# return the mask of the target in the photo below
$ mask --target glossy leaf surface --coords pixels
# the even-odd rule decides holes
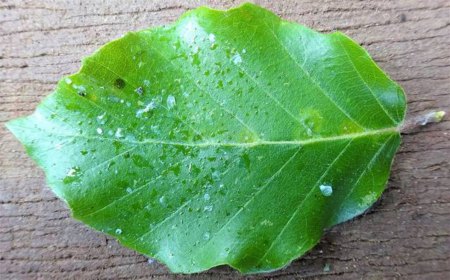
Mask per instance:
[[[114,236],[124,245],[163,262],[174,272],[193,273],[225,263],[245,273],[268,271],[281,268],[310,249],[319,241],[324,229],[354,217],[367,209],[380,197],[388,178],[391,163],[400,141],[398,128],[404,117],[405,99],[402,89],[385,75],[362,48],[342,33],[322,34],[295,23],[283,21],[270,12],[251,3],[226,11],[217,11],[202,7],[187,13],[173,25],[126,34],[123,38],[109,43],[85,60],[79,72],[61,80],[54,93],[44,100],[32,115],[8,123],[8,127],[24,144],[29,155],[44,169],[51,189],[69,205],[75,218],[98,230]]]

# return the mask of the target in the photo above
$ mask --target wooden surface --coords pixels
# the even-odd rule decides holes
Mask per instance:
[[[0,279],[95,279],[99,278],[208,279],[238,279],[240,275],[226,266],[193,276],[171,275],[162,264],[149,264],[146,258],[120,246],[113,240],[84,226],[70,218],[69,212],[61,201],[57,200],[46,186],[43,174],[25,154],[21,146],[5,128],[3,123],[10,119],[31,113],[39,101],[51,91],[60,77],[76,71],[80,65],[80,59],[105,43],[129,31],[172,22],[184,11],[202,4],[218,7],[235,6],[239,1],[86,1],[46,1],[0,0]],[[403,136],[403,144],[395,160],[388,188],[380,202],[365,216],[338,226],[327,232],[320,244],[308,254],[285,269],[268,275],[273,278],[374,279],[396,278],[409,279],[450,279],[450,123],[447,117],[443,122],[425,127]],[[408,97],[408,115],[413,116],[432,108],[450,109],[450,0],[355,1],[332,0],[278,1],[255,1],[271,9],[283,17],[326,32],[338,29],[351,36],[367,48],[377,62],[404,87]],[[254,280],[264,276],[249,276]]]

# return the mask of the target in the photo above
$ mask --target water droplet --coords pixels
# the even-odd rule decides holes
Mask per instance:
[[[118,227],[115,231],[116,234],[120,235],[122,232],[123,231],[119,228]]]
[[[213,43],[215,42],[215,35],[211,33],[210,35],[209,33],[209,40],[212,44]]]
[[[68,85],[72,84],[72,80],[68,77],[66,77],[65,80],[66,84],[68,84]]]
[[[377,199],[377,195],[376,192],[370,192],[369,194],[365,195],[362,199],[361,203],[359,203],[360,208],[361,207],[365,207],[372,204]]]
[[[244,48],[242,51],[243,55],[244,54],[246,53],[246,49]]]
[[[97,133],[101,135],[103,132],[104,131],[100,128],[98,128],[96,129]]]
[[[75,89],[76,89],[78,95],[82,96],[82,97],[86,96],[86,88],[84,86],[80,85],[75,85],[75,83],[72,87]]]
[[[209,232],[205,232],[203,235],[203,239],[205,240],[209,240],[210,238],[210,233]]]
[[[63,178],[63,183],[68,184],[68,183],[72,183],[79,180],[81,173],[81,169],[77,166],[73,166],[75,167],[70,168],[67,173],[64,179]]]
[[[118,127],[115,133],[115,137],[120,138],[122,138],[123,137],[122,130],[119,126],[119,129]]]
[[[265,219],[267,220],[263,220],[260,224],[264,226],[272,226],[273,224],[273,222],[269,220]]]
[[[171,95],[170,94],[167,98],[167,106],[169,110],[173,108],[175,106],[176,102],[175,97]]]
[[[214,171],[211,175],[213,180],[216,181],[220,180],[221,178],[221,174],[220,172],[216,170],[217,171]]]
[[[71,177],[75,177],[77,173],[78,169],[77,167],[72,167],[74,168],[69,169],[66,176]]]
[[[142,95],[144,91],[142,87],[139,87],[135,89],[135,92],[139,95],[141,96]]]
[[[162,204],[166,203],[165,202],[165,198],[166,197],[162,196],[159,198],[159,202]]]
[[[106,113],[105,111],[104,113],[98,116],[97,117],[98,120],[101,120],[105,117]]]
[[[156,103],[153,101],[151,102],[144,107],[143,109],[139,109],[136,113],[136,117],[140,118],[143,114],[148,112],[156,108]]]
[[[242,58],[239,53],[237,53],[232,57],[232,61],[235,65],[239,65],[238,64],[242,63]]]
[[[324,196],[331,196],[333,191],[332,186],[328,185],[320,185],[320,190]]]

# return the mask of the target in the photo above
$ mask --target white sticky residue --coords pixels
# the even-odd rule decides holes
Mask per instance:
[[[68,84],[68,85],[72,84],[72,80],[68,77],[66,77],[65,80],[66,84]]]
[[[122,232],[123,231],[119,228],[117,228],[115,232],[116,234],[120,235]]]
[[[213,210],[213,206],[211,205],[206,206],[204,207],[204,211],[212,212],[211,211]]]
[[[210,196],[207,192],[204,196],[205,201],[206,200],[209,200],[210,198]]]
[[[100,128],[98,128],[96,129],[97,133],[101,135],[103,132],[104,131]]]

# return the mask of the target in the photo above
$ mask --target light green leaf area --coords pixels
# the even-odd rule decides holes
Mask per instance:
[[[8,123],[8,127],[22,142],[30,155],[45,171],[49,185],[56,194],[68,204],[75,218],[96,229],[115,237],[124,245],[164,263],[174,272],[193,273],[226,263],[244,273],[264,272],[281,268],[311,249],[320,239],[325,229],[363,213],[379,198],[385,187],[393,157],[400,143],[399,127],[405,114],[405,98],[402,89],[380,70],[364,49],[341,33],[322,34],[295,23],[285,21],[268,11],[251,3],[226,11],[219,11],[202,7],[185,14],[173,25],[128,33],[121,38],[107,44],[85,59],[79,72],[61,80],[55,91],[43,101],[32,115]]]

